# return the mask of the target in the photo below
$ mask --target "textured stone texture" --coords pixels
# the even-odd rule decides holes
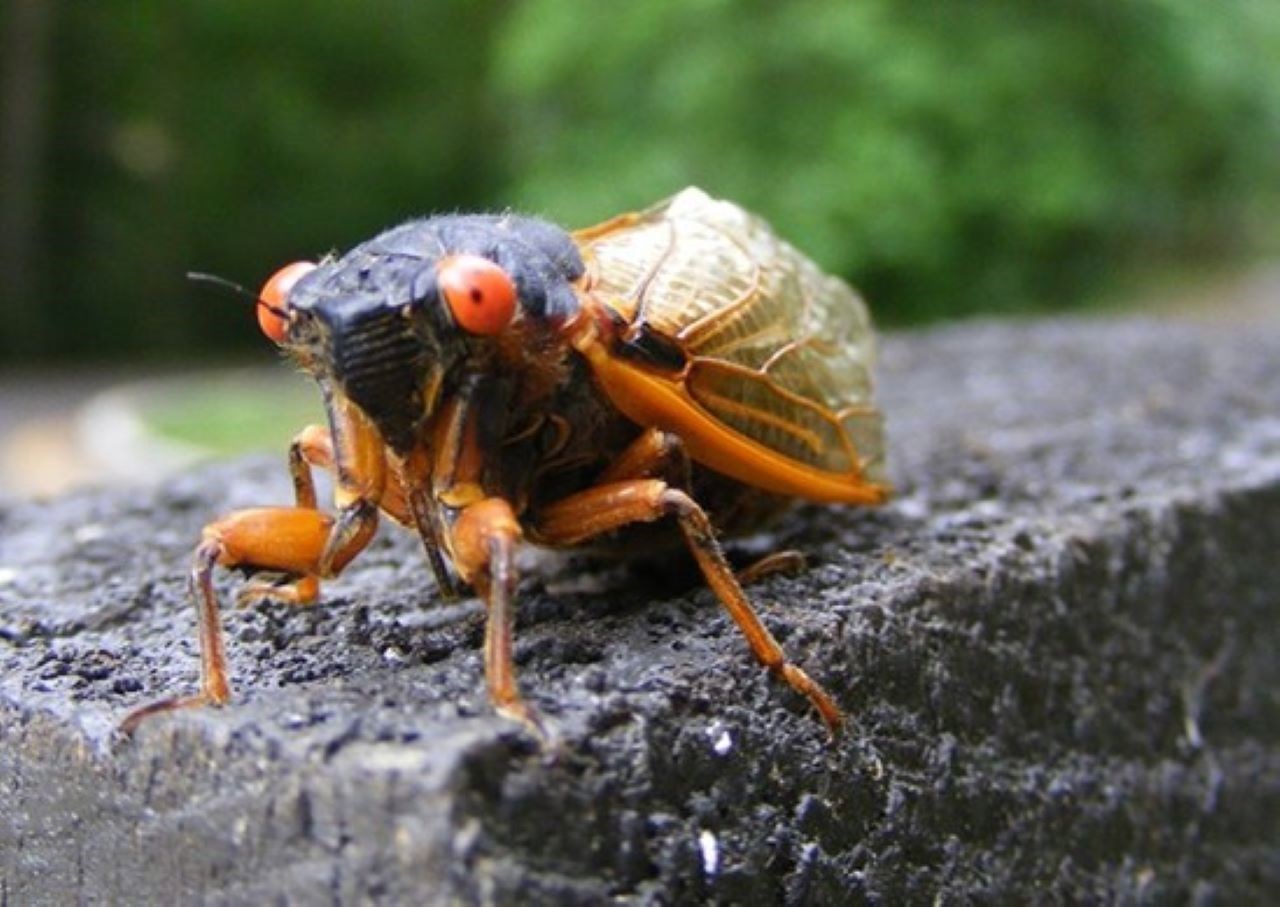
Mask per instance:
[[[87,493],[0,510],[0,904],[169,901],[503,903],[804,903],[1002,900],[1260,901],[1280,895],[1280,331],[1268,320],[1246,328],[1124,321],[970,324],[887,341],[880,379],[900,497],[880,512],[801,506],[743,555],[777,543],[808,551],[812,569],[753,587],[760,610],[795,659],[824,681],[852,716],[846,736],[834,747],[801,701],[754,666],[738,634],[688,567],[597,564],[579,557],[531,558],[523,590],[518,652],[524,689],[564,736],[555,761],[485,706],[478,604],[440,604],[412,540],[389,530],[313,608],[227,612],[237,703],[232,707],[156,719],[124,743],[111,730],[126,708],[195,683],[193,614],[182,593],[187,554],[202,522],[231,506],[289,500],[283,459],[208,468],[150,493]]]

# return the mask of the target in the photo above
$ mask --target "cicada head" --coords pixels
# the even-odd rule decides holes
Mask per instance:
[[[582,274],[583,264],[569,235],[544,221],[508,216],[445,216],[410,222],[382,234],[341,256],[310,267],[295,264],[281,270],[263,289],[260,316],[265,331],[328,388],[341,393],[363,411],[394,450],[407,453],[444,395],[472,372],[494,366],[493,349],[502,337],[550,331],[577,313],[578,301],[571,284]]]

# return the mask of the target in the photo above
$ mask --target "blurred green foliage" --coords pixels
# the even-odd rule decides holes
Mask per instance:
[[[132,395],[129,403],[151,434],[167,441],[175,441],[215,456],[229,456],[252,450],[277,452],[286,450],[301,426],[324,422],[325,414],[322,402],[313,383],[299,375],[293,380],[272,381],[270,393],[261,393],[262,377],[258,370],[220,370],[215,373],[151,383]]]
[[[757,210],[797,245],[865,290],[880,320],[898,324],[983,311],[1023,310],[1070,303],[1136,263],[1238,253],[1251,242],[1280,186],[1280,6],[1272,0],[1003,0],[943,4],[913,0],[652,0],[648,2],[317,0],[301,6],[224,0],[58,3],[43,69],[48,85],[38,215],[30,224],[20,299],[0,286],[0,356],[206,356],[255,338],[244,304],[182,281],[186,269],[216,271],[254,286],[284,262],[351,245],[397,220],[432,211],[512,206],[577,227],[650,203],[691,182]],[[8,69],[11,90],[38,76]],[[21,39],[12,16],[5,45]]]
[[[666,0],[642,4],[600,3],[582,9],[551,0],[522,3],[505,33],[496,75],[513,101],[523,151],[515,195],[535,207],[567,211],[571,221],[601,216],[661,188],[695,181],[763,212],[821,262],[865,287],[882,319],[907,320],[1061,303],[1087,289],[1127,257],[1237,244],[1257,183],[1275,184],[1280,157],[1280,4],[1239,0],[1205,3],[1194,0],[1001,0],[952,4],[905,0],[802,0],[788,3]],[[582,49],[583,35],[612,34],[603,48]]]

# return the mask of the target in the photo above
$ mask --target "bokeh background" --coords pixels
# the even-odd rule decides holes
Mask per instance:
[[[241,300],[184,281],[188,269],[216,272],[254,288],[282,263],[348,247],[400,219],[439,211],[511,207],[576,227],[641,207],[692,183],[763,213],[792,242],[865,291],[881,324],[899,326],[982,313],[1034,312],[1091,306],[1136,283],[1239,265],[1275,250],[1280,179],[1280,3],[1275,0],[1001,0],[943,4],[918,0],[597,0],[386,0],[265,3],[242,0],[5,0],[0,50],[0,384],[17,369],[149,364],[191,365],[270,356]]]

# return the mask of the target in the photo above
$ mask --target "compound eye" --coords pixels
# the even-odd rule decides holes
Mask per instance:
[[[299,279],[317,267],[313,262],[300,261],[285,266],[273,274],[264,285],[258,297],[257,316],[260,327],[265,335],[277,344],[283,343],[287,336],[288,322],[288,311],[287,300],[290,292]]]
[[[455,255],[444,259],[437,265],[437,284],[456,323],[471,334],[487,336],[499,333],[510,323],[516,311],[517,291],[513,280],[502,267],[486,258],[474,255]]]

